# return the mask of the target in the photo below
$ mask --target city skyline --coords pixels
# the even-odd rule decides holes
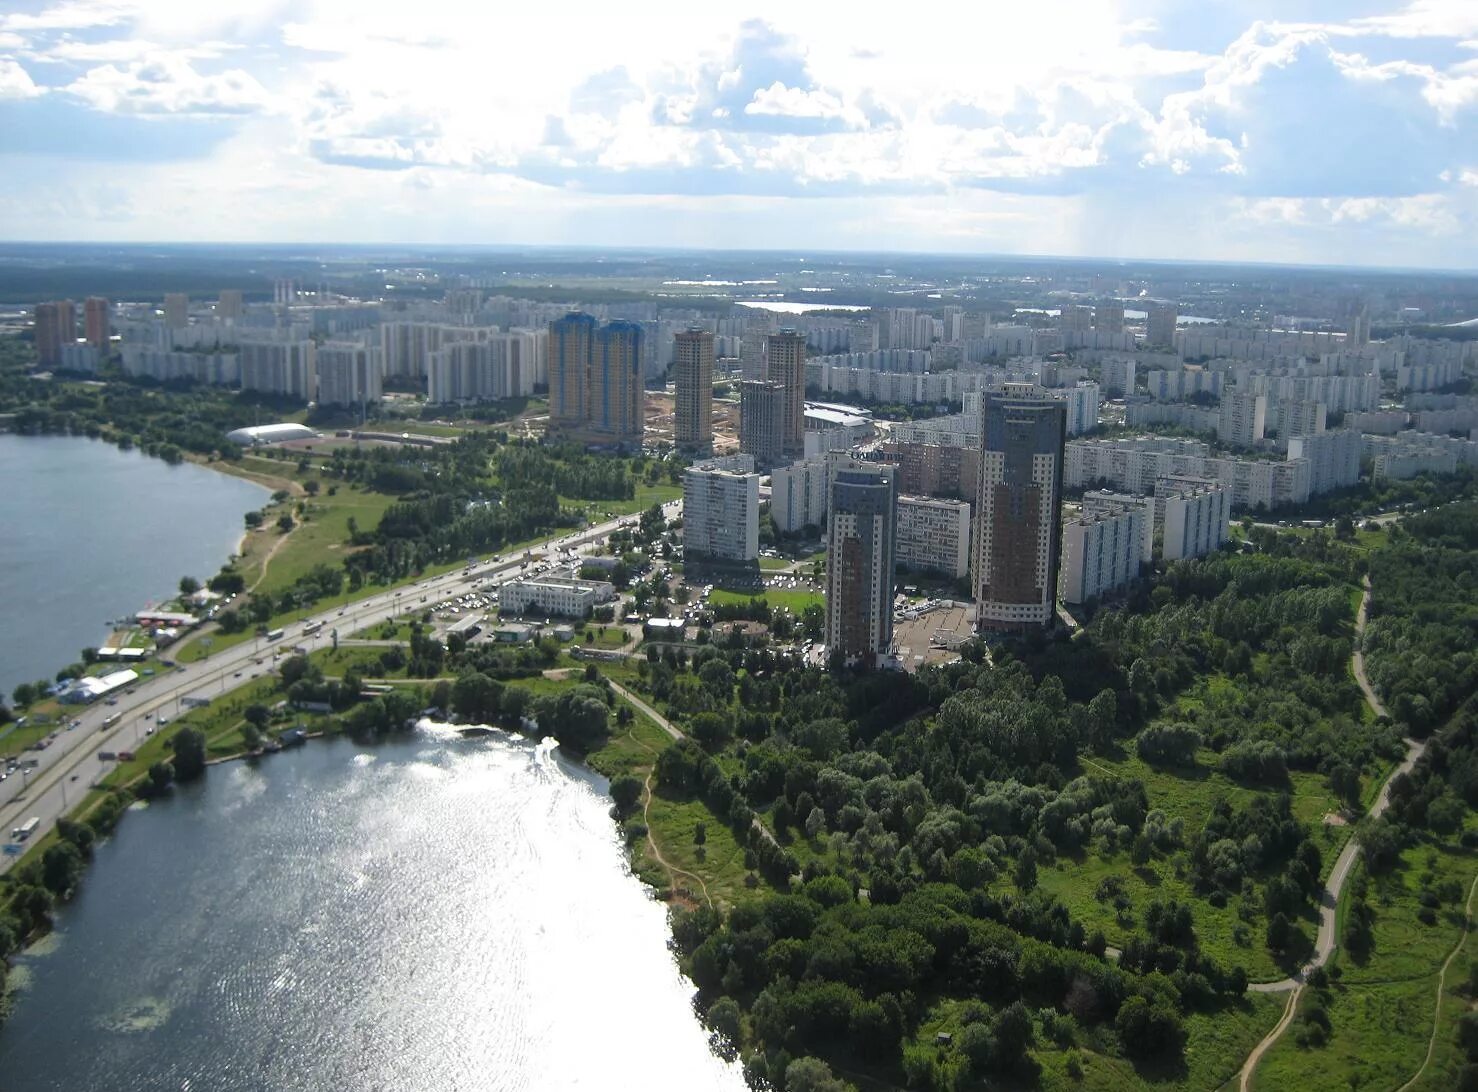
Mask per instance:
[[[331,4],[186,6],[70,0],[0,14],[0,117],[9,190],[0,201],[0,238],[47,240],[337,241],[860,250],[1462,269],[1478,268],[1478,10],[1459,2],[1250,4],[1208,11],[1176,2],[947,12],[932,20],[853,12],[843,28],[831,12],[752,3],[739,13],[660,6],[639,24],[598,8],[487,14],[421,4],[413,10]],[[553,69],[536,45],[571,25]]]

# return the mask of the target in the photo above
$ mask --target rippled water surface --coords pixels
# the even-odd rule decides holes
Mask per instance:
[[[469,741],[427,726],[412,739],[367,750],[346,741],[318,742],[254,765],[235,763],[211,769],[205,783],[126,818],[117,836],[100,848],[81,895],[64,913],[55,943],[21,959],[22,992],[0,1036],[0,1086],[9,1092],[43,1089],[337,1090],[614,1089],[744,1089],[736,1070],[713,1058],[689,1004],[692,991],[667,951],[666,913],[627,871],[598,781],[545,748],[498,737]]]

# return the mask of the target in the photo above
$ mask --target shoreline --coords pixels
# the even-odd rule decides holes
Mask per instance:
[[[149,453],[135,444],[124,448],[108,431],[96,437],[80,433],[66,431],[35,433],[18,433],[11,430],[4,433],[26,440],[45,437],[95,441],[104,443],[124,454],[136,453],[145,458],[158,462],[171,469],[187,463],[206,469],[216,469],[220,473],[249,482],[265,489],[271,488],[267,481],[261,480],[265,475],[255,475],[250,472],[234,473],[219,468],[220,460],[209,460],[187,453],[179,464]],[[232,551],[214,571],[199,578],[203,588],[222,567],[242,557],[244,548],[251,532],[245,528],[235,541]],[[109,637],[115,628],[112,619],[103,619],[96,622],[98,626],[109,630]],[[168,591],[161,595],[161,601],[168,601],[178,595],[178,587],[171,595]],[[183,643],[191,638],[188,634],[175,643]],[[239,516],[243,519],[250,509],[245,509]],[[8,691],[0,696],[0,701],[9,696]],[[48,679],[54,679],[54,673],[48,673]],[[18,682],[28,681],[21,678]],[[270,494],[266,501],[270,503]]]

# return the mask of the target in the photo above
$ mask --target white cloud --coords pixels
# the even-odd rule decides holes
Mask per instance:
[[[821,89],[806,90],[788,87],[778,80],[769,86],[755,91],[752,99],[744,108],[745,114],[781,117],[834,119],[857,125],[862,121],[857,111],[847,109],[836,95]]]
[[[28,73],[18,62],[5,58],[0,58],[0,101],[29,99],[43,94],[43,90],[35,84]]]
[[[270,96],[254,77],[240,68],[211,74],[199,73],[186,58],[174,53],[155,53],[125,65],[106,65],[91,69],[64,89],[96,110],[118,114],[159,115],[177,114],[236,115],[255,113],[269,108]]]

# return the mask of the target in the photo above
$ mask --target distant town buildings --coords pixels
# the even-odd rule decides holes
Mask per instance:
[[[897,488],[893,466],[854,462],[837,470],[831,485],[828,527],[828,576],[826,636],[828,651],[868,665],[877,665],[890,650],[892,639]]]
[[[1171,302],[1150,302],[1147,308],[1146,339],[1149,346],[1153,348],[1173,348],[1175,344],[1175,337],[1178,318],[1178,309],[1176,304]]]
[[[162,307],[165,327],[172,329],[178,329],[186,327],[189,321],[188,310],[188,295],[181,293],[169,293],[164,295]]]
[[[442,346],[426,354],[427,401],[434,404],[493,401],[530,395],[534,392],[540,360],[547,352],[547,333],[542,331],[518,330],[503,332],[491,329],[478,340],[434,338]]]
[[[73,344],[76,336],[76,315],[75,304],[69,300],[38,303],[34,310],[34,338],[40,367],[62,367],[62,347]]]
[[[714,335],[710,331],[694,327],[676,335],[673,371],[675,392],[674,441],[679,450],[707,453],[712,451],[712,411],[715,356]]]
[[[219,294],[218,300],[215,311],[215,317],[219,320],[235,323],[240,321],[244,315],[243,291],[239,289],[222,289]]]
[[[88,297],[84,304],[84,330],[86,343],[99,352],[107,353],[111,346],[111,310],[109,300],[99,297]]]
[[[985,398],[975,574],[978,624],[982,630],[1025,630],[1050,626],[1054,620],[1059,567],[1059,550],[1066,414],[1063,404],[1034,396],[1030,389],[1014,391],[1009,384],[1006,393]]]

